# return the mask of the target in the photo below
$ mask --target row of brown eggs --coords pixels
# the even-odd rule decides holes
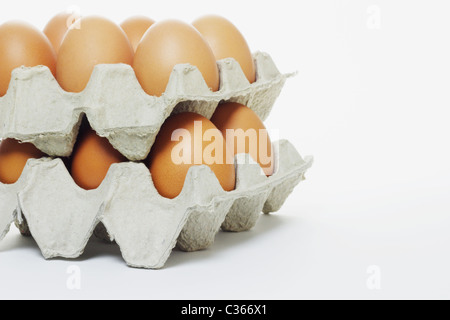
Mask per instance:
[[[244,37],[228,20],[215,16],[207,16],[199,19],[191,25],[171,19],[157,23],[147,17],[133,17],[127,20],[119,27],[109,20],[99,17],[87,17],[75,19],[68,14],[60,14],[51,20],[44,30],[46,37],[31,26],[17,22],[11,22],[0,26],[0,51],[5,58],[0,63],[0,88],[6,92],[9,79],[6,74],[18,66],[48,65],[63,89],[74,92],[83,91],[95,65],[105,63],[125,63],[133,65],[137,77],[146,93],[160,96],[164,91],[173,68],[178,63],[189,63],[198,67],[211,90],[219,90],[219,78],[216,60],[232,57],[239,62],[250,83],[254,82],[256,77],[252,56]],[[146,163],[149,167],[155,186],[162,196],[174,199],[182,190],[187,172],[193,164],[207,164],[216,175],[224,190],[229,191],[235,189],[235,175],[234,164],[227,151],[222,153],[223,160],[213,164],[204,162],[203,152],[208,146],[206,140],[199,144],[191,140],[189,157],[202,159],[200,163],[190,162],[183,164],[174,163],[172,153],[178,144],[171,139],[174,130],[183,129],[195,136],[195,122],[202,124],[202,135],[208,129],[217,131],[216,137],[223,146],[227,145],[225,133],[227,129],[265,130],[264,125],[255,113],[245,106],[232,103],[224,103],[218,108],[211,121],[199,115],[187,113],[172,116],[167,119],[160,131]],[[101,138],[91,128],[81,130],[71,159],[67,162],[74,181],[81,187],[88,190],[97,188],[103,180],[111,164],[127,161],[105,138]],[[22,144],[9,138],[0,144],[0,183],[14,183],[19,178],[27,160],[44,156],[32,144]],[[234,145],[234,153],[250,153],[269,177],[273,172],[273,157],[269,138],[267,148],[271,159],[267,164],[260,159],[260,139],[259,134],[256,148],[247,145]]]
[[[182,113],[169,117],[163,125],[158,135],[148,158],[145,162],[149,167],[155,187],[162,196],[173,199],[179,195],[183,188],[185,179],[189,169],[194,165],[208,165],[216,176],[225,191],[232,191],[235,187],[235,168],[233,159],[229,157],[241,153],[249,153],[261,166],[267,176],[273,175],[274,169],[274,161],[270,139],[263,140],[262,134],[266,129],[257,115],[248,107],[235,103],[225,103],[220,105],[211,120],[194,113]],[[107,139],[99,136],[90,128],[82,128],[72,156],[69,162],[69,170],[75,182],[81,187],[87,190],[96,189],[102,182],[112,163],[127,162],[126,158],[110,145]],[[0,183],[15,183],[19,178],[28,159],[45,156],[31,144],[27,143],[22,144],[15,140],[7,139],[0,144]],[[236,143],[231,153],[226,150],[229,145],[226,139],[226,130],[246,130],[253,129],[258,134],[255,149],[247,141]],[[188,161],[181,163],[174,162],[173,157],[174,150],[182,142],[173,139],[173,133],[178,129],[185,130],[193,138],[188,141],[188,146],[183,148],[183,152],[189,151],[183,157],[188,157]],[[219,161],[210,161],[204,157],[205,150],[211,142],[203,136],[208,129],[215,139],[215,145],[223,146],[223,150],[215,150],[215,156],[220,157]],[[261,159],[262,149],[261,141],[267,141],[267,149],[263,152],[271,158],[268,162]],[[201,143],[196,143],[196,124],[201,123]],[[194,160],[200,158],[200,163]]]
[[[127,19],[120,26],[105,18],[97,16],[77,17],[67,14],[59,14],[48,23],[43,32],[26,23],[15,21],[7,22],[0,26],[0,97],[7,93],[12,70],[20,66],[32,67],[43,64],[50,69],[63,89],[70,92],[80,92],[84,90],[96,65],[122,63],[132,66],[144,91],[151,95],[161,96],[165,90],[174,66],[178,64],[187,63],[198,67],[211,91],[219,90],[219,72],[216,61],[226,58],[235,58],[240,64],[250,83],[254,82],[256,78],[255,68],[251,52],[245,39],[236,27],[227,19],[217,16],[206,16],[194,21],[192,25],[176,20],[166,20],[155,23],[151,18],[137,16]]]

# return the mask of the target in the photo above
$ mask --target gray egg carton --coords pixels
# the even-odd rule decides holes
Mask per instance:
[[[265,176],[260,166],[246,154],[236,155],[236,191],[224,192],[212,171],[206,166],[194,166],[189,170],[182,193],[175,199],[167,199],[159,195],[153,184],[150,172],[144,164],[131,162],[112,165],[100,187],[94,190],[85,191],[76,185],[61,159],[46,158],[29,160],[19,180],[13,185],[0,184],[0,241],[7,233],[14,220],[32,235],[46,260],[57,257],[78,258],[94,232],[102,234],[119,245],[124,259],[129,266],[152,269],[162,268],[175,245],[185,251],[195,251],[210,248],[219,229],[232,232],[247,231],[254,227],[261,213],[277,212],[314,162],[312,157],[302,158],[289,141],[282,140],[274,143],[276,173],[270,177]],[[78,94],[64,92],[46,67],[19,68],[14,71],[8,94],[0,99],[1,138],[14,138],[24,142],[31,142],[50,156],[67,156],[71,154],[82,119],[85,115],[94,129],[130,160],[145,159],[164,120],[173,113],[191,111],[210,118],[221,101],[233,101],[248,105],[264,120],[269,114],[289,75],[282,75],[267,54],[256,53],[257,82],[249,84],[240,67],[232,58],[220,61],[221,91],[214,93],[210,91],[197,68],[187,65],[179,65],[174,68],[166,93],[161,97],[153,97],[144,93],[130,67],[123,65],[97,65],[86,89]]]
[[[212,171],[206,166],[192,167],[188,173],[184,187],[178,198],[172,200],[160,196],[154,186],[148,168],[141,163],[122,163],[112,165],[104,181],[98,189],[87,191],[82,189],[75,184],[61,159],[46,158],[29,160],[19,181],[11,185],[0,184],[0,240],[6,235],[13,221],[26,219],[29,229],[45,258],[76,258],[81,255],[96,226],[102,223],[108,232],[110,239],[116,241],[127,264],[133,267],[155,269],[163,267],[175,245],[186,251],[195,251],[208,248],[213,244],[215,236],[220,229],[233,232],[245,231],[254,227],[261,213],[271,213],[279,210],[296,185],[304,179],[304,174],[312,164],[311,156],[303,159],[288,141],[275,142],[276,173],[268,179],[249,155],[237,155],[237,184],[235,192],[224,192]]]
[[[5,96],[0,98],[0,138],[14,138],[23,142],[30,142],[46,154],[53,157],[65,157],[71,154],[82,119],[85,114],[93,129],[101,136],[107,138],[113,146],[131,161],[140,161],[147,157],[162,124],[173,113],[192,111],[210,118],[221,101],[239,102],[254,110],[263,121],[267,118],[288,77],[293,74],[281,74],[268,54],[257,52],[254,57],[257,72],[257,80],[254,84],[249,83],[240,66],[234,59],[226,59],[218,62],[220,73],[220,90],[214,93],[209,89],[198,68],[185,64],[175,66],[170,78],[166,92],[160,97],[151,96],[145,93],[140,85],[132,68],[128,65],[120,64],[100,65],[96,66],[84,91],[80,93],[70,93],[63,90],[53,76],[48,68],[44,66],[30,68],[22,67],[14,70],[8,92]]]

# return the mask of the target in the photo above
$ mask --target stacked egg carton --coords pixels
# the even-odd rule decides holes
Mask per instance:
[[[186,251],[202,250],[211,246],[219,229],[235,232],[245,231],[254,227],[261,212],[268,213],[278,211],[312,164],[311,156],[303,159],[287,140],[274,143],[276,171],[272,177],[266,177],[259,166],[247,154],[236,155],[237,184],[235,191],[225,192],[210,169],[204,165],[190,168],[181,195],[172,201],[159,195],[153,184],[149,170],[144,164],[133,162],[114,164],[98,189],[87,191],[77,187],[62,160],[49,158],[29,160],[19,180],[11,185],[0,184],[0,241],[6,235],[15,219],[23,226],[26,220],[30,231],[46,259],[57,257],[75,258],[80,256],[95,229],[104,228],[104,234],[119,245],[124,259],[129,266],[154,269],[162,268],[175,245]],[[286,81],[293,74],[281,74],[268,54],[257,52],[254,56],[257,72],[257,81],[250,85],[237,61],[230,59],[219,61],[221,88],[219,92],[211,92],[198,69],[189,65],[177,65],[172,72],[166,92],[162,97],[149,96],[142,89],[131,67],[127,65],[100,65],[96,67],[86,88],[82,93],[69,93],[62,90],[47,67],[19,68],[14,70],[8,93],[0,99],[0,139],[14,138],[23,142],[30,142],[52,158],[70,156],[82,121],[85,116],[97,134],[108,139],[111,144],[131,161],[139,161],[146,158],[164,121],[172,114],[189,111],[211,118],[220,101],[229,101],[241,103],[253,109],[263,121],[267,118]]]

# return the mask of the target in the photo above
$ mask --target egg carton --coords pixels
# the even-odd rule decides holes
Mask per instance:
[[[283,140],[274,144],[276,172],[270,177],[265,177],[260,166],[247,155],[241,154],[236,157],[236,190],[226,193],[208,166],[196,166],[189,170],[182,193],[175,199],[167,199],[159,195],[153,184],[150,172],[144,164],[131,162],[112,165],[98,189],[86,191],[76,185],[61,159],[46,158],[29,160],[19,180],[13,185],[0,184],[0,241],[6,235],[15,220],[23,230],[31,233],[45,258],[78,258],[95,230],[118,244],[128,266],[153,269],[162,268],[175,245],[185,251],[195,251],[210,248],[218,231],[243,232],[254,227],[261,213],[277,212],[314,162],[311,157],[302,158],[289,141]],[[71,154],[81,122],[85,116],[99,135],[107,138],[115,148],[132,161],[146,158],[165,119],[173,113],[189,111],[211,118],[218,104],[223,101],[238,102],[249,106],[264,120],[269,114],[285,82],[293,74],[280,74],[269,55],[256,52],[257,81],[251,85],[234,59],[219,60],[221,90],[215,93],[210,91],[197,68],[187,65],[179,65],[174,68],[166,93],[161,97],[148,96],[141,88],[132,69],[125,65],[101,65],[96,67],[88,85],[82,93],[68,93],[62,90],[46,67],[19,68],[14,71],[8,92],[0,101],[0,138],[14,138],[24,142],[30,142],[51,156],[67,156]]]
[[[241,154],[236,157],[237,179],[236,191],[225,192],[211,169],[206,166],[194,166],[189,170],[182,193],[176,199],[168,199],[160,196],[153,184],[150,172],[144,164],[131,162],[112,165],[105,179],[98,189],[86,191],[76,185],[61,159],[42,158],[29,160],[19,180],[13,185],[0,184],[0,240],[5,236],[14,220],[27,221],[29,229],[45,258],[77,258],[82,254],[96,227],[102,222],[111,240],[115,240],[119,246],[124,259],[129,266],[141,268],[156,269],[163,267],[175,245],[186,251],[195,251],[208,248],[213,244],[215,236],[220,229],[236,232],[252,229],[261,213],[270,213],[279,210],[296,185],[303,180],[306,171],[312,164],[312,157],[302,158],[288,141],[284,140],[274,144],[276,171],[270,178],[264,175],[260,166],[253,161],[249,155]]]
[[[29,68],[21,67],[13,71],[9,88],[6,95],[0,98],[0,138],[12,138],[25,142],[30,142],[47,155],[54,157],[65,157],[71,154],[82,119],[85,115],[98,135],[107,138],[114,148],[120,152],[131,161],[140,161],[147,157],[162,124],[172,113],[187,112],[195,112],[210,119],[221,101],[237,102],[249,106],[263,121],[267,118],[286,81],[292,74],[281,74],[269,54],[258,52],[254,54],[257,77],[256,83],[250,84],[238,63],[232,58],[222,60],[218,62],[220,74],[220,89],[217,93],[210,90],[197,67],[185,64],[175,66],[170,78],[166,91],[161,97],[150,96],[143,91],[131,66],[123,64],[97,65],[84,91],[80,93],[68,93],[61,88],[47,67],[43,66]]]

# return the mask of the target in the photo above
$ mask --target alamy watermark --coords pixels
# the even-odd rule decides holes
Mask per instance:
[[[195,121],[193,132],[186,129],[180,129],[174,130],[171,136],[171,141],[178,143],[172,148],[171,157],[172,162],[177,165],[185,164],[190,165],[200,165],[204,164],[208,165],[219,164],[234,164],[234,154],[248,153],[264,168],[269,168],[274,166],[273,147],[267,129],[250,129],[246,130],[238,129],[237,130],[231,129],[226,130],[225,138],[218,129],[210,129],[203,131],[203,126],[201,121]],[[278,137],[278,132],[274,130],[269,133],[273,137]],[[202,150],[202,153],[195,151]],[[192,149],[195,150],[192,154]]]
[[[67,275],[68,273],[68,277],[66,281],[66,286],[68,290],[81,290],[81,271],[80,267],[75,265],[72,265],[67,268],[66,273]]]
[[[382,26],[382,11],[380,6],[376,5],[372,5],[367,8],[367,16],[366,25],[369,30],[381,30]]]
[[[368,290],[372,290],[373,291],[382,289],[381,283],[382,277],[381,269],[380,267],[376,265],[372,265],[367,268],[367,272],[368,276],[366,283]]]
[[[81,29],[81,19],[80,21],[81,15],[81,11],[80,7],[75,5],[72,5],[67,8],[66,8],[65,12],[69,15],[66,21],[66,25],[68,29]]]

